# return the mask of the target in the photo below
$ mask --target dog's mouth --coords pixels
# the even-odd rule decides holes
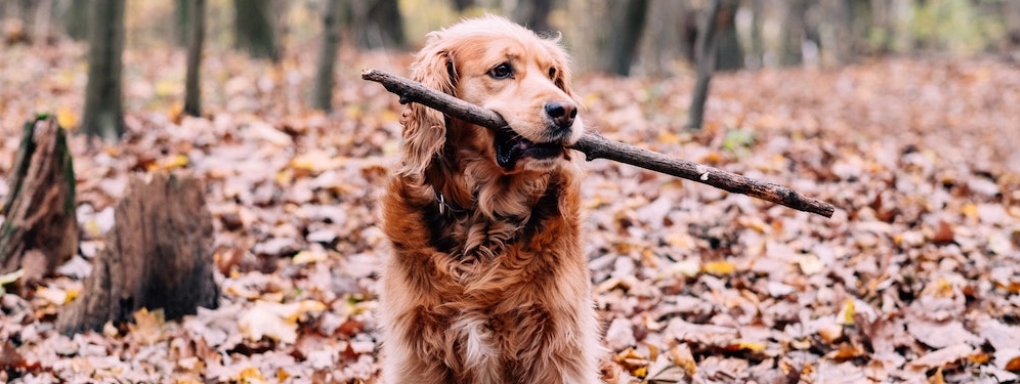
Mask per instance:
[[[520,159],[526,158],[543,159],[555,158],[564,154],[564,148],[562,143],[536,143],[527,139],[508,128],[497,130],[494,142],[497,164],[505,169],[512,169]]]

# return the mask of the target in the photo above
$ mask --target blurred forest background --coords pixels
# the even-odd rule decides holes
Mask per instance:
[[[797,66],[835,67],[875,56],[896,55],[934,56],[1015,55],[1020,45],[1020,2],[1002,0],[724,0],[717,21],[720,30],[718,68],[728,70]],[[488,13],[505,15],[533,29],[555,35],[561,31],[580,68],[625,74],[674,75],[685,73],[693,59],[699,23],[710,0],[340,0],[337,9],[342,44],[364,49],[397,51],[412,50],[423,43],[426,33],[451,24],[461,18]],[[206,9],[208,48],[214,51],[247,46],[255,56],[274,58],[282,52],[301,52],[322,34],[322,18],[329,0],[209,0]],[[84,40],[88,21],[87,1],[63,0],[0,0],[0,23],[7,46],[20,42],[39,44],[68,36]],[[129,50],[184,45],[187,41],[187,0],[169,1],[128,1],[126,9],[126,46]],[[259,16],[267,18],[269,24],[260,24]],[[272,30],[258,30],[266,25]]]

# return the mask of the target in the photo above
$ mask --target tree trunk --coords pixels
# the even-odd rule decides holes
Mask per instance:
[[[871,29],[869,32],[869,39],[871,47],[879,54],[884,54],[892,52],[893,44],[896,38],[894,24],[894,15],[893,4],[888,0],[870,0],[872,13]]]
[[[611,33],[609,37],[607,57],[603,59],[605,63],[603,69],[607,72],[621,76],[628,76],[635,57],[640,38],[644,29],[649,0],[625,0],[622,11],[617,15],[609,15],[612,22]]]
[[[66,34],[74,40],[79,41],[86,40],[88,32],[88,17],[89,9],[87,0],[65,0],[60,3],[62,19],[64,24]]]
[[[60,314],[57,321],[57,329],[66,335],[91,330],[100,330],[108,320],[119,323],[130,319],[131,314],[142,308],[152,310],[163,309],[167,319],[177,319],[185,315],[196,313],[198,306],[213,308],[217,306],[219,291],[214,281],[213,249],[214,245],[212,218],[205,205],[203,183],[195,178],[156,174],[147,182],[141,177],[132,177],[123,199],[115,208],[115,226],[107,236],[106,247],[95,257],[93,272],[85,281],[82,295]]]
[[[802,62],[802,47],[805,37],[806,23],[805,16],[807,5],[805,0],[789,0],[786,4],[784,19],[784,23],[781,36],[781,47],[780,64],[783,66],[799,66]]]
[[[9,182],[10,193],[3,205],[3,213],[7,216],[0,229],[0,275],[22,268],[27,276],[26,280],[35,280],[53,272],[57,266],[71,258],[78,248],[78,232],[75,201],[75,181],[72,158],[68,150],[65,134],[53,117],[40,117],[24,125],[23,135]]]
[[[750,51],[751,59],[749,60],[751,68],[756,69],[763,68],[765,63],[764,56],[765,49],[762,31],[762,22],[764,9],[763,0],[751,0],[752,5],[751,16],[752,14],[750,37]]]
[[[683,39],[688,5],[682,1],[652,1],[649,5],[644,35],[640,48],[641,52],[640,57],[644,74],[659,77],[669,76],[673,75],[679,61],[683,60],[694,61],[685,56],[688,45],[693,45],[693,41],[689,44]]]
[[[474,0],[451,0],[455,10],[459,13],[463,12],[470,8],[475,6]]]
[[[275,32],[271,16],[272,8],[269,0],[234,0],[235,18],[235,48],[246,51],[254,58],[265,58],[275,61],[279,59],[279,54],[276,44]]]
[[[183,47],[187,47],[190,40],[190,36],[189,21],[191,17],[191,13],[190,6],[191,0],[174,0],[175,6],[174,12],[175,20],[176,44]]]
[[[392,49],[403,49],[407,43],[403,28],[403,21],[399,9],[397,0],[353,0],[350,5],[353,18],[352,28],[355,34],[355,42],[360,48],[375,49],[387,48]]]
[[[339,20],[341,8],[341,0],[327,0],[323,21],[323,32],[312,98],[314,108],[327,112],[332,112],[332,92],[334,84],[337,52],[339,41]]]
[[[696,130],[701,129],[710,81],[714,70],[717,57],[717,30],[719,26],[718,18],[723,0],[712,0],[707,11],[702,23],[702,28],[699,34],[697,45],[697,49],[699,53],[696,82],[689,111],[689,118],[685,128]]]
[[[1001,4],[1005,27],[1005,50],[1015,50],[1020,48],[1020,1],[1003,1]]]
[[[828,0],[824,7],[828,10],[826,20],[831,26],[828,44],[823,44],[823,46],[828,45],[827,50],[830,51],[833,63],[837,65],[845,65],[853,62],[853,46],[854,42],[853,29],[853,7],[852,0]]]
[[[189,13],[188,17],[190,21],[189,25],[187,58],[185,99],[184,112],[192,116],[201,116],[201,99],[200,72],[203,48],[205,21],[205,0],[185,0]]]
[[[851,60],[855,61],[861,55],[870,53],[868,41],[870,30],[873,22],[871,3],[870,1],[855,0],[846,0],[850,5],[850,29],[851,37],[850,52]]]
[[[101,137],[108,140],[118,140],[125,131],[123,117],[121,84],[122,64],[122,55],[124,40],[124,12],[125,0],[90,0],[90,20],[103,20],[103,22],[89,22],[89,51],[88,55],[89,67],[85,106],[82,122],[82,131],[91,137]]]
[[[552,0],[518,0],[517,5],[512,14],[513,18],[516,22],[525,26],[532,30],[541,34],[548,34],[552,32],[548,22],[548,16],[552,7]]]
[[[719,11],[719,15],[714,21],[718,30],[716,39],[717,43],[717,61],[714,69],[725,71],[739,70],[745,68],[743,48],[740,43],[735,21],[737,11],[739,7],[739,2],[735,0],[724,0]]]

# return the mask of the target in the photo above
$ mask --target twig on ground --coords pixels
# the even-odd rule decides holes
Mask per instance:
[[[825,217],[831,217],[835,209],[833,205],[801,195],[797,192],[782,186],[757,180],[685,160],[671,157],[627,144],[608,139],[594,132],[588,132],[571,147],[585,154],[588,161],[600,158],[619,162],[705,184],[734,193],[742,194],[789,207],[797,210],[818,214]],[[376,70],[367,70],[362,75],[363,79],[380,83],[390,92],[399,96],[402,104],[416,102],[443,112],[448,116],[491,129],[499,129],[509,125],[496,113],[427,87],[411,80]]]

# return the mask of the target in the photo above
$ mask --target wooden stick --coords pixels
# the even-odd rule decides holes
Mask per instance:
[[[748,178],[712,167],[676,158],[605,138],[594,132],[588,132],[571,147],[585,154],[588,161],[601,158],[615,161],[709,185],[734,193],[742,194],[829,218],[834,212],[834,205],[803,196],[789,188]],[[411,80],[376,70],[367,70],[362,75],[363,79],[380,83],[390,92],[399,96],[402,104],[416,102],[442,112],[451,117],[494,130],[509,126],[505,120],[496,113],[427,87]]]

